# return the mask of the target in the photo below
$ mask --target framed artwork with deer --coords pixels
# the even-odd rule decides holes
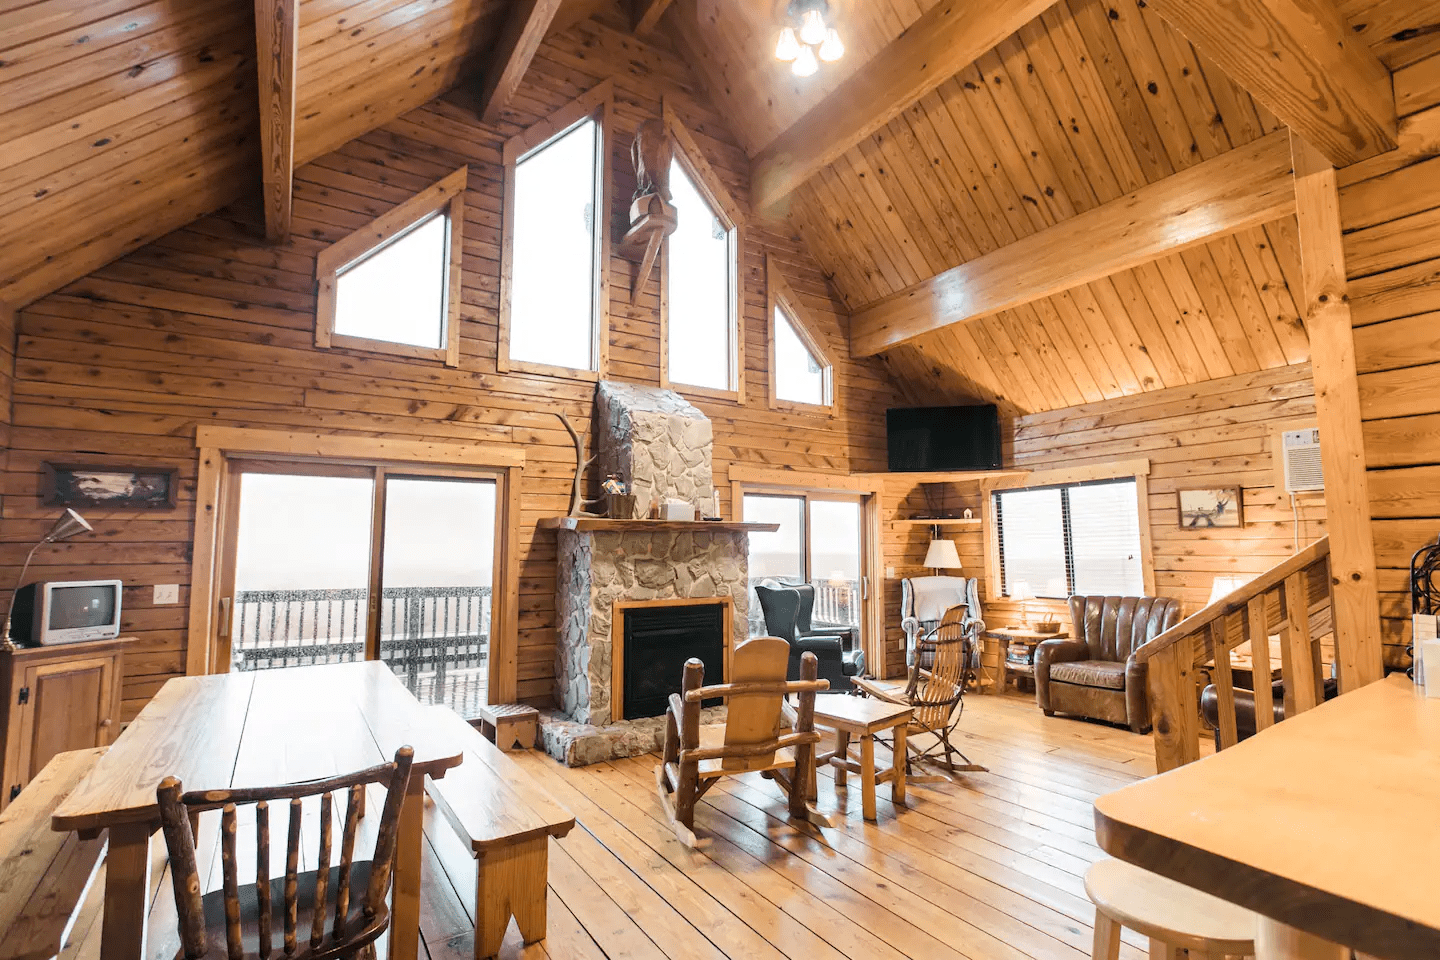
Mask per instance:
[[[1180,528],[1187,529],[1238,528],[1243,525],[1243,505],[1242,488],[1236,486],[1186,489],[1177,490],[1179,521]]]

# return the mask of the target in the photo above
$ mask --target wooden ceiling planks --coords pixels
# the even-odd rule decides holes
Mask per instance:
[[[1281,124],[1157,15],[1132,1],[1062,0],[797,189],[790,199],[791,218],[853,310],[1278,130]],[[887,359],[893,372],[930,401],[1000,397],[1017,411],[1043,410],[1303,362],[1309,349],[1286,278],[1294,275],[1294,219],[1289,216],[965,326],[925,335]],[[856,66],[826,67],[808,87],[785,74],[783,65],[753,56],[774,29],[756,5],[678,0],[667,20],[721,108],[734,115],[752,153],[842,81]],[[844,31],[871,55],[934,4],[880,0]],[[962,373],[979,350],[989,369]]]
[[[12,240],[0,246],[0,300],[23,304],[241,196],[259,196],[260,176],[255,33],[252,4],[205,0],[178,4],[165,0],[41,0],[0,13],[0,157],[0,234]],[[314,158],[431,100],[469,74],[492,44],[508,9],[507,0],[304,0],[300,7],[295,165]]]

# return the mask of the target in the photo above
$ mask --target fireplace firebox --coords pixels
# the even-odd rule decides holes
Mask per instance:
[[[665,712],[670,694],[680,692],[685,661],[693,657],[705,663],[706,685],[724,683],[725,646],[730,605],[724,602],[700,603],[635,606],[624,610],[623,651],[623,718],[627,720],[658,716]]]

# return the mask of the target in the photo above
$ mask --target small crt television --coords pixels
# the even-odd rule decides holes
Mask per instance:
[[[97,580],[93,581],[64,581],[31,583],[18,589],[13,604],[11,640],[20,645],[40,646],[117,638],[120,631],[122,580]]]

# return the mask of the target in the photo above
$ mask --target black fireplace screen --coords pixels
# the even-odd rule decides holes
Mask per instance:
[[[667,709],[669,694],[680,692],[685,661],[694,656],[705,664],[705,684],[724,683],[724,603],[629,608],[624,613],[624,720],[660,716]]]

